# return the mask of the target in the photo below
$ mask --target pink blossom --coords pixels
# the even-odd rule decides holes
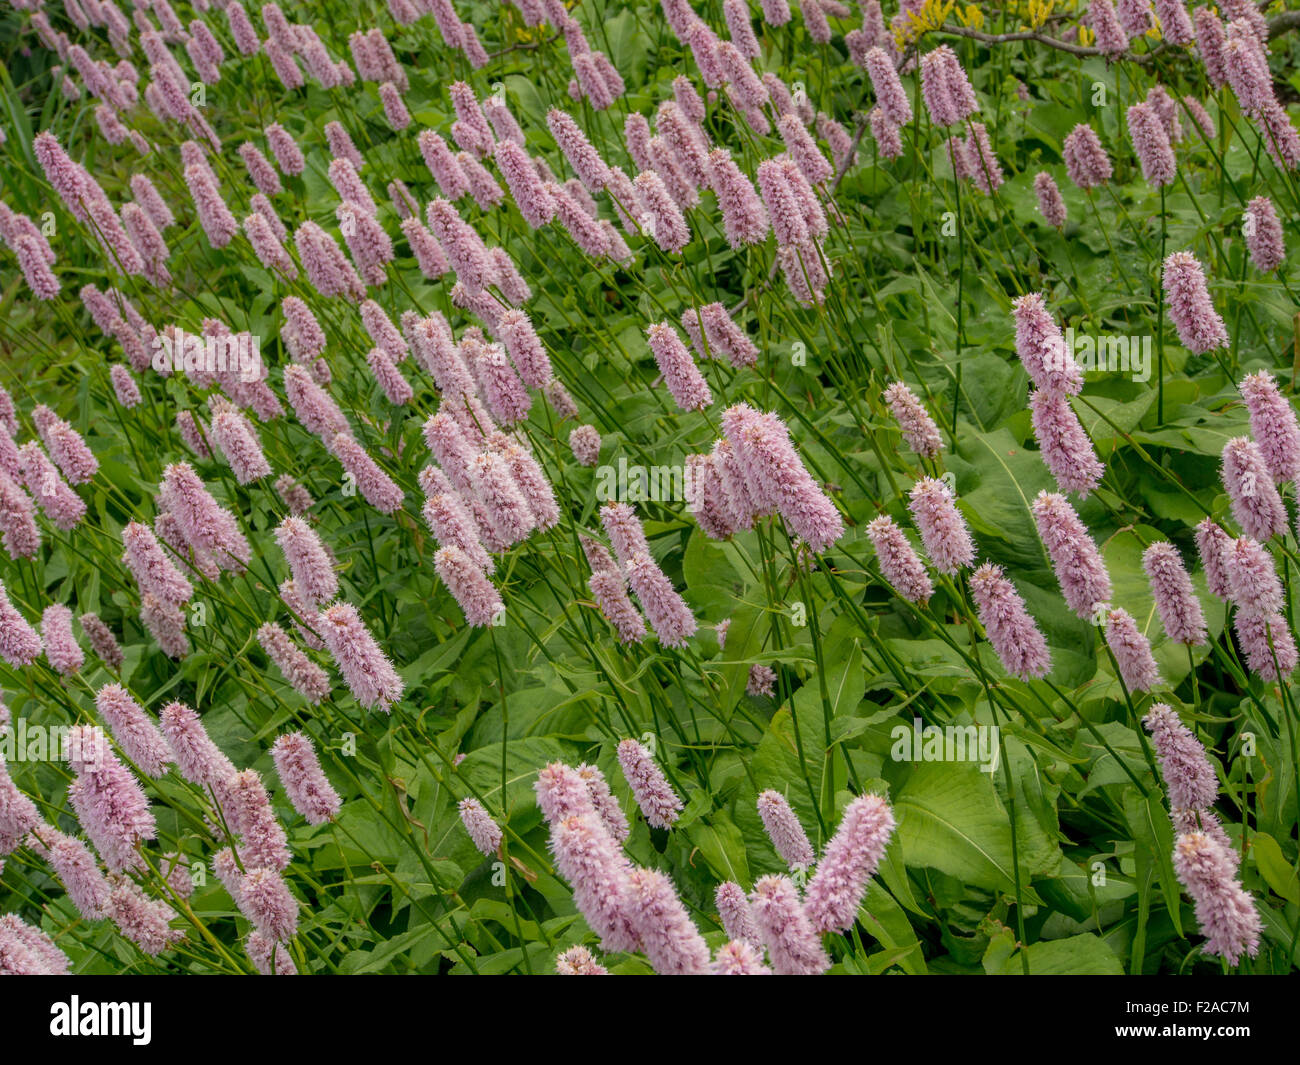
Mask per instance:
[[[66,742],[67,760],[76,777],[68,790],[69,804],[111,873],[143,868],[143,861],[137,850],[138,843],[155,838],[158,829],[144,790],[134,776],[115,756],[102,733],[96,726],[81,725],[70,728]]]
[[[503,839],[502,831],[479,801],[471,797],[459,801],[458,808],[462,822],[474,845],[484,856],[492,858],[497,856]]]
[[[975,547],[964,520],[955,505],[955,498],[945,482],[926,477],[917,481],[911,490],[909,508],[917,525],[925,550],[931,561],[941,573],[955,575],[960,568],[969,567],[975,559]]]
[[[769,789],[759,794],[757,802],[758,811],[768,836],[780,857],[788,866],[808,868],[814,864],[816,856],[803,828],[784,795],[777,791]]]
[[[643,209],[642,225],[663,251],[678,254],[692,240],[690,229],[680,209],[674,200],[660,175],[651,169],[636,176],[633,185],[640,205]]]
[[[711,405],[713,400],[712,394],[707,383],[699,371],[679,336],[667,321],[649,326],[646,331],[649,344],[665,384],[681,410],[701,410]]]
[[[732,160],[726,149],[718,148],[708,155],[709,183],[714,191],[723,217],[724,230],[729,244],[735,251],[746,245],[760,243],[765,240],[769,227],[767,212],[749,180]]]
[[[1172,184],[1176,173],[1176,163],[1167,132],[1156,109],[1148,102],[1131,105],[1127,111],[1128,132],[1141,165],[1144,177],[1149,184],[1158,187]]]
[[[187,463],[176,463],[165,467],[159,496],[166,500],[167,508],[174,516],[187,540],[193,545],[213,553],[221,566],[228,569],[247,564],[252,556],[252,550],[231,513],[220,506],[206,489],[201,480]]]
[[[922,96],[932,121],[938,126],[951,126],[959,123],[980,109],[957,55],[946,45],[942,45],[921,57],[920,70]]]
[[[41,535],[34,518],[35,508],[31,498],[7,473],[0,471],[0,540],[11,558],[34,557],[39,550]]]
[[[1175,871],[1194,902],[1197,922],[1206,938],[1204,949],[1207,954],[1221,956],[1231,965],[1237,965],[1243,953],[1251,957],[1258,953],[1261,921],[1252,897],[1235,877],[1235,864],[1229,852],[1204,833],[1194,832],[1178,836],[1173,855]]]
[[[608,970],[597,962],[588,949],[580,945],[569,948],[556,956],[556,973],[560,975],[608,975]]]
[[[1151,653],[1150,641],[1138,628],[1134,618],[1126,611],[1118,608],[1110,611],[1106,617],[1105,635],[1107,643],[1116,660],[1120,674],[1128,691],[1136,693],[1149,691],[1163,684],[1157,665]]]
[[[583,812],[552,819],[551,847],[558,871],[572,885],[574,903],[594,932],[601,937],[601,948],[608,951],[630,951],[640,946],[640,935],[632,920],[633,905],[632,866],[619,850],[591,807],[587,800]],[[577,786],[582,787],[584,801],[586,797],[582,779],[573,774]]]
[[[149,593],[145,593],[141,600],[140,620],[154,638],[160,648],[169,658],[180,659],[189,654],[190,644],[184,632],[185,616],[175,604],[158,599]]]
[[[707,945],[695,926],[668,877],[654,869],[636,868],[628,876],[628,918],[640,941],[640,946],[656,972],[663,975],[704,975],[709,971],[710,955]]]
[[[311,740],[302,732],[284,734],[277,738],[271,750],[277,774],[287,797],[296,811],[303,815],[309,824],[318,825],[331,820],[339,813],[342,801],[324,773]]]
[[[918,398],[906,384],[900,381],[892,384],[884,391],[883,397],[898,424],[904,439],[910,449],[922,457],[933,459],[944,449],[943,441],[937,426]]]
[[[365,625],[355,607],[346,603],[337,603],[319,614],[319,632],[358,703],[367,708],[377,707],[387,713],[402,694],[405,685]]]
[[[1299,658],[1295,642],[1286,620],[1281,614],[1265,615],[1239,609],[1234,616],[1233,625],[1239,647],[1246,660],[1247,669],[1269,682],[1289,677],[1294,673]]]
[[[41,638],[10,602],[5,586],[0,582],[0,657],[14,667],[29,665],[38,657],[42,649]]]
[[[648,554],[636,553],[625,562],[627,579],[662,645],[669,647],[683,647],[687,640],[696,630],[696,622],[687,605],[655,561]]]
[[[867,525],[866,530],[877,554],[882,574],[898,594],[910,601],[924,606],[933,594],[933,587],[920,558],[911,546],[902,530],[887,515],[880,515]]]
[[[880,46],[869,48],[865,55],[865,68],[871,80],[878,106],[885,116],[896,126],[904,126],[913,119],[912,109],[905,90],[899,78],[892,58]]]
[[[766,160],[759,164],[757,171],[758,187],[769,216],[778,245],[795,245],[807,240],[808,230],[803,212],[783,168],[777,160]]]
[[[644,640],[647,633],[645,622],[627,594],[625,578],[617,572],[595,572],[588,580],[588,584],[597,605],[602,614],[615,628],[621,643],[638,643]]]
[[[1080,123],[1067,136],[1063,145],[1063,156],[1069,177],[1079,188],[1087,190],[1105,184],[1112,176],[1112,166],[1096,133],[1088,124]]]
[[[1227,82],[1227,74],[1224,53],[1226,42],[1226,36],[1223,23],[1215,12],[1209,7],[1198,7],[1194,13],[1193,18],[1197,47],[1209,82],[1216,89],[1223,87]]]
[[[1046,171],[1041,171],[1034,177],[1034,187],[1040,213],[1048,224],[1060,229],[1065,225],[1067,216],[1065,205],[1058,187],[1051,174]]]
[[[656,828],[671,828],[683,806],[662,772],[654,762],[649,750],[634,740],[629,739],[621,741],[618,747],[618,758],[625,778],[632,789],[634,797],[649,823]]]
[[[1100,554],[1088,531],[1063,495],[1041,491],[1031,506],[1039,536],[1050,558],[1067,605],[1080,618],[1091,619],[1097,605],[1110,600],[1111,582]]]
[[[1006,578],[1001,567],[987,562],[977,569],[970,579],[970,587],[980,621],[1000,661],[1008,673],[1023,680],[1045,676],[1051,668],[1051,659],[1046,640],[1025,607],[1024,601],[1010,580]]]
[[[890,120],[879,107],[869,113],[869,122],[873,139],[876,143],[878,154],[885,159],[897,159],[903,154],[903,146],[899,127]]]
[[[760,946],[762,941],[743,888],[737,883],[727,881],[718,885],[715,891],[715,900],[724,929],[731,941],[742,941],[754,946]]]
[[[1285,259],[1285,251],[1282,228],[1272,203],[1268,197],[1260,196],[1251,200],[1247,206],[1245,217],[1245,237],[1252,264],[1262,273],[1273,273]]]
[[[206,170],[192,166],[185,169],[184,176],[196,209],[199,220],[210,244],[215,248],[224,248],[238,231],[238,224],[226,205],[217,187]]]
[[[1143,568],[1148,578],[1155,603],[1168,637],[1172,641],[1192,646],[1205,644],[1207,636],[1204,616],[1188,574],[1175,547],[1167,542],[1158,542],[1148,546],[1143,555]]]
[[[330,694],[331,686],[327,674],[292,643],[288,634],[274,622],[268,622],[257,630],[257,641],[291,686],[315,705]]]
[[[751,911],[760,934],[768,949],[773,971],[778,975],[818,975],[830,968],[831,963],[809,918],[800,902],[797,890],[789,878],[782,876],[764,876],[757,881],[750,896]]]
[[[1161,773],[1166,785],[1170,805],[1173,810],[1210,809],[1218,795],[1218,781],[1204,749],[1191,730],[1182,724],[1177,713],[1166,703],[1154,703],[1142,721],[1151,737],[1161,764]]]
[[[280,943],[287,942],[296,933],[299,906],[280,873],[271,868],[253,868],[241,878],[235,900],[241,912],[251,921],[266,940]]]
[[[42,825],[28,839],[28,844],[46,860],[64,888],[77,911],[88,921],[99,920],[106,916],[112,889],[99,867],[97,860],[85,843]],[[0,841],[5,834],[0,829]]]
[[[272,123],[265,128],[264,132],[279,169],[287,175],[294,176],[300,175],[305,170],[305,161],[301,151],[291,135],[278,123]]]
[[[363,498],[378,511],[388,515],[401,508],[404,497],[403,491],[348,432],[339,432],[328,442],[329,449],[339,461],[347,473],[351,474]]]
[[[450,544],[436,551],[434,558],[436,572],[463,610],[467,624],[477,627],[493,625],[506,609],[496,590],[483,572],[483,568],[459,547]]]
[[[1230,499],[1233,517],[1249,537],[1265,542],[1274,535],[1284,535],[1287,525],[1287,511],[1273,483],[1273,479],[1263,452],[1249,437],[1243,436],[1230,439],[1224,447],[1221,475],[1224,486]]]
[[[162,733],[145,711],[121,685],[109,684],[101,688],[96,695],[96,706],[99,713],[108,725],[127,758],[151,777],[163,777],[175,759]]]
[[[426,500],[422,509],[423,516],[439,546],[453,546],[459,548],[477,565],[486,572],[491,572],[494,567],[491,559],[480,540],[481,532],[474,517],[455,493],[448,481],[444,486],[437,487]]]
[[[1223,555],[1232,599],[1245,612],[1266,615],[1281,611],[1284,600],[1282,586],[1277,576],[1272,556],[1263,545],[1247,536],[1230,543]]]
[[[1126,52],[1128,45],[1128,37],[1116,14],[1112,0],[1089,0],[1088,23],[1094,34],[1096,46],[1104,55],[1110,56]]]
[[[81,436],[65,420],[58,418],[46,405],[37,405],[32,414],[33,420],[50,456],[71,484],[83,484],[90,481],[99,468],[99,463]]]
[[[559,147],[585,186],[594,193],[604,188],[608,180],[608,167],[577,124],[566,112],[553,108],[547,114],[547,123]]]
[[[134,943],[146,954],[157,955],[184,937],[184,932],[168,927],[174,912],[166,902],[151,898],[130,878],[114,878],[105,911],[123,935]]]
[[[630,826],[617,800],[613,795],[603,774],[597,766],[585,763],[576,767],[576,772],[586,783],[589,797],[593,807],[612,838],[618,843],[625,843],[630,833]]]
[[[1033,390],[1029,396],[1033,430],[1044,462],[1052,473],[1062,493],[1074,491],[1085,497],[1098,486],[1104,473],[1104,466],[1097,457],[1090,440],[1063,392]]]
[[[77,642],[72,629],[72,611],[61,604],[51,603],[44,609],[41,624],[41,638],[47,660],[55,671],[65,676],[79,672],[84,662],[84,654]]]
[[[443,195],[450,200],[457,200],[469,190],[469,183],[455,156],[442,138],[430,130],[423,130],[418,137],[418,146],[426,165],[437,183]],[[501,154],[498,148],[498,159]]]
[[[863,795],[853,800],[845,809],[839,829],[827,845],[816,873],[808,884],[805,911],[813,929],[824,932],[846,930],[852,927],[870,879],[883,855],[896,825],[892,810],[884,799],[875,795]]]
[[[80,624],[95,654],[112,670],[120,670],[124,660],[124,654],[114,635],[107,625],[96,615],[91,613],[83,613],[79,619]]]
[[[18,449],[21,479],[36,503],[55,525],[64,530],[69,530],[75,527],[85,515],[86,504],[63,479],[54,465],[35,441],[29,441]]]
[[[1012,304],[1016,327],[1016,347],[1018,356],[1036,387],[1047,393],[1077,394],[1082,389],[1083,377],[1082,369],[1066,346],[1063,335],[1047,308],[1043,295],[1031,293],[1015,299]]]
[[[1136,38],[1146,33],[1153,25],[1150,0],[1117,0],[1117,14],[1121,25],[1130,38]]]
[[[427,223],[443,249],[457,277],[471,293],[478,293],[495,279],[495,272],[482,241],[472,227],[462,220],[451,203],[444,199],[438,198],[431,201],[426,210]]]

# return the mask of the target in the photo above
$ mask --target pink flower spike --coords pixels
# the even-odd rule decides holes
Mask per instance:
[[[1005,577],[1001,567],[987,562],[977,569],[970,578],[970,587],[980,621],[1001,663],[1009,674],[1025,681],[1035,677],[1045,677],[1051,668],[1051,656],[1046,641],[1012,582]]]
[[[852,927],[870,879],[882,858],[895,827],[895,819],[888,803],[877,795],[863,795],[855,799],[845,808],[839,828],[826,847],[816,873],[808,885],[804,910],[814,930],[821,932],[844,931]]]
[[[1174,252],[1165,261],[1163,271],[1163,283],[1168,303],[1169,314],[1176,327],[1182,344],[1193,354],[1205,354],[1218,348],[1228,347],[1229,339],[1225,325],[1213,307],[1202,266],[1189,252]]]
[[[1100,484],[1105,469],[1095,453],[1092,443],[1064,393],[1060,392],[1033,390],[1030,396],[1031,423],[1040,448],[1041,456],[1063,493],[1074,492],[1085,497]]]
[[[434,556],[435,571],[461,606],[467,624],[477,627],[492,626],[503,616],[505,608],[496,590],[484,573],[482,566],[457,546],[449,544],[436,552]]]
[[[401,698],[404,684],[352,605],[345,603],[338,603],[319,614],[320,634],[353,694],[362,706],[390,712],[392,703]]]
[[[1275,535],[1284,535],[1288,520],[1286,508],[1273,482],[1272,476],[1262,451],[1248,436],[1232,438],[1224,447],[1221,476],[1231,503],[1232,514],[1247,536],[1265,542]]]
[[[40,655],[42,648],[41,638],[12,605],[3,584],[0,582],[0,657],[14,667],[28,666]]]
[[[910,449],[922,457],[935,459],[945,446],[937,426],[918,398],[906,384],[900,381],[892,384],[884,391],[883,397],[898,424],[904,439]]]
[[[294,690],[300,693],[312,704],[317,704],[330,694],[331,687],[327,673],[295,645],[287,633],[275,623],[269,622],[260,627],[256,634],[259,644]]]
[[[1205,748],[1196,738],[1192,731],[1182,724],[1177,713],[1166,703],[1153,703],[1142,723],[1151,734],[1172,810],[1200,810],[1212,807],[1218,796],[1218,780],[1206,754]]]
[[[655,763],[649,750],[635,740],[628,739],[620,742],[618,749],[618,759],[624,775],[642,812],[652,827],[666,829],[671,828],[683,806],[682,802],[673,790],[663,773]]]
[[[1107,643],[1117,662],[1120,674],[1128,691],[1135,693],[1148,692],[1164,683],[1151,652],[1150,641],[1141,632],[1132,616],[1124,609],[1114,609],[1107,614],[1105,632]]]
[[[458,807],[462,823],[475,846],[485,857],[492,858],[497,857],[503,838],[503,832],[478,800],[468,796],[459,802]]]
[[[175,759],[162,733],[145,711],[121,685],[109,684],[101,688],[96,695],[96,708],[109,727],[115,739],[128,759],[151,777],[158,778],[164,776]]]
[[[921,536],[924,548],[931,561],[942,574],[955,575],[959,569],[969,567],[975,559],[975,547],[964,520],[955,505],[954,495],[944,482],[929,477],[918,480],[911,490],[909,507]]]
[[[668,390],[682,410],[703,410],[712,404],[713,398],[708,385],[696,366],[683,342],[669,322],[665,321],[648,326],[646,333],[650,347]]]
[[[1155,603],[1167,635],[1174,642],[1194,646],[1205,644],[1207,637],[1205,619],[1188,574],[1175,547],[1169,542],[1158,542],[1148,546],[1143,555],[1143,568],[1148,578]]]
[[[65,606],[52,603],[44,609],[41,624],[41,637],[47,661],[54,670],[65,677],[79,672],[84,663],[84,653],[77,642],[72,629],[72,611]]]
[[[797,889],[789,878],[782,876],[765,876],[757,881],[750,896],[751,910],[756,924],[769,953],[773,970],[778,975],[818,975],[830,968],[831,963],[809,918],[800,902]]]
[[[628,876],[628,914],[631,925],[637,933],[642,949],[656,972],[662,975],[705,975],[709,972],[710,953],[706,943],[691,920],[670,879],[656,869],[636,868]]]
[[[794,811],[780,792],[769,789],[759,794],[757,802],[758,811],[768,836],[779,855],[788,866],[810,868],[816,859],[812,846]]]
[[[342,801],[322,770],[312,742],[304,733],[289,733],[280,736],[272,746],[271,752],[278,777],[291,804],[312,825],[322,824],[334,819],[341,807]]]
[[[1100,554],[1087,529],[1063,495],[1041,491],[1031,506],[1039,536],[1050,558],[1067,605],[1079,617],[1091,621],[1098,605],[1106,603],[1111,595],[1111,582]]]
[[[924,606],[933,594],[933,587],[922,561],[911,546],[902,530],[886,515],[881,515],[867,525],[867,532],[877,554],[882,574],[897,593],[907,600]]]
[[[743,888],[737,883],[727,881],[718,885],[715,891],[715,900],[724,929],[729,938],[734,941],[743,941],[757,947],[763,944],[752,914],[749,903]]]
[[[1173,855],[1175,871],[1194,902],[1197,921],[1206,939],[1204,946],[1206,953],[1222,957],[1231,965],[1237,965],[1243,954],[1253,957],[1258,953],[1262,924],[1253,899],[1236,878],[1234,861],[1227,851],[1206,834],[1194,832],[1178,836]]]
[[[599,964],[586,947],[580,945],[569,948],[556,956],[556,974],[561,975],[609,975],[608,970],[603,966]]]

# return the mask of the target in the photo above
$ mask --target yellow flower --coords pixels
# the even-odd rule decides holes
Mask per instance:
[[[951,14],[955,5],[955,0],[927,0],[919,13],[909,12],[906,24],[894,29],[895,42],[900,49],[917,40],[926,33],[940,28]]]

